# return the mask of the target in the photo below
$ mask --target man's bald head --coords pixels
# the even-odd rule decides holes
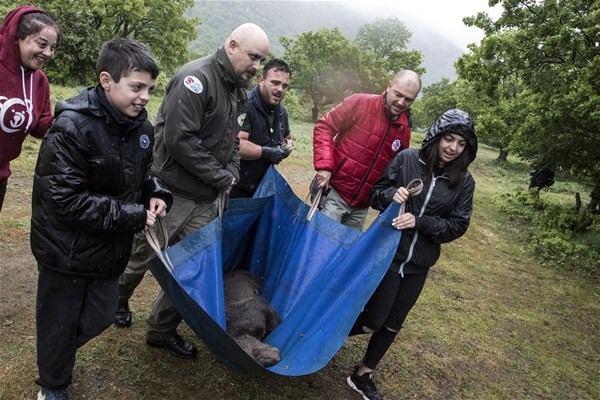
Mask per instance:
[[[229,36],[226,40],[224,45],[226,48],[228,44],[232,39],[239,43],[244,43],[251,42],[269,47],[269,40],[265,32],[258,25],[251,23],[244,23],[233,30]]]
[[[419,75],[415,71],[409,70],[400,70],[389,83],[386,92],[386,105],[391,114],[396,117],[408,110],[420,91],[421,87],[421,80]]]
[[[245,23],[234,29],[224,43],[225,50],[232,64],[234,70],[240,79],[242,83],[247,84],[256,73],[269,52],[270,43],[266,34],[258,25],[251,23]]]
[[[419,74],[412,70],[399,70],[394,76],[391,82],[394,83],[401,83],[405,86],[417,91],[416,93],[420,92],[422,84],[421,79]]]

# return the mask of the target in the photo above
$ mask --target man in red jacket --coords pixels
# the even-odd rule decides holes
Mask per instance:
[[[317,185],[328,190],[327,195],[323,196],[319,208],[323,213],[333,219],[353,228],[362,229],[369,206],[369,194],[373,185],[383,174],[388,164],[398,152],[409,147],[411,132],[409,112],[412,103],[421,89],[421,80],[416,72],[409,70],[401,70],[393,78],[382,95],[366,94],[362,93],[349,96],[323,116],[315,125],[313,133],[314,165]]]

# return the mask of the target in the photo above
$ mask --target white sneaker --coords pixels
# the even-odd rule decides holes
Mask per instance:
[[[45,388],[41,388],[37,395],[37,400],[69,400],[69,397],[67,391],[63,389],[64,390],[53,390]]]

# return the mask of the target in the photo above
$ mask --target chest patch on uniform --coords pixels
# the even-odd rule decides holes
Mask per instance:
[[[198,94],[202,92],[203,90],[203,85],[201,81],[198,78],[194,76],[189,75],[184,78],[184,86],[194,93]]]
[[[402,144],[400,139],[395,139],[392,143],[392,145],[391,146],[393,151],[396,152],[400,149]]]
[[[150,145],[150,139],[148,135],[144,134],[143,133],[140,137],[139,141],[141,149],[148,149]]]
[[[239,115],[237,119],[237,122],[240,127],[242,127],[244,122],[246,118],[246,113],[243,113]]]

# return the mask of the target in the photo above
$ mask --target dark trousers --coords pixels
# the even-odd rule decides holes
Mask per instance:
[[[65,389],[70,383],[77,349],[99,334],[111,325],[117,305],[118,282],[116,278],[103,280],[67,275],[39,267],[36,313],[37,339],[37,360],[39,376],[36,382],[41,386],[51,389]]]
[[[7,185],[7,181],[3,181],[5,182],[0,182],[0,212],[2,208],[2,207],[6,192]]]
[[[393,342],[398,332],[401,328],[408,314],[418,299],[426,280],[427,272],[416,274],[407,274],[403,277],[397,272],[389,269],[385,276],[354,325],[351,334],[365,333],[363,326],[373,331],[363,362],[369,369],[375,369],[377,365]]]

